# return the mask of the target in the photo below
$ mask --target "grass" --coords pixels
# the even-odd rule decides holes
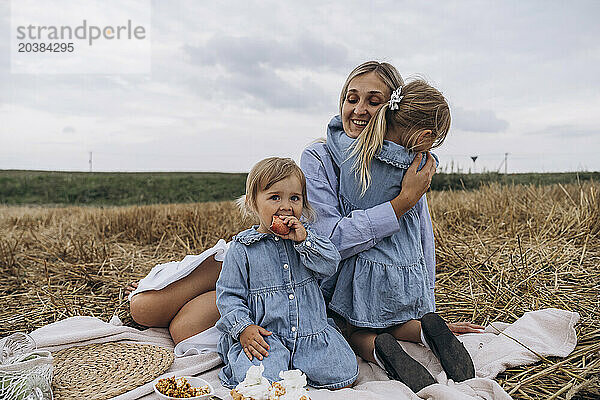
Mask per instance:
[[[179,203],[230,200],[243,194],[245,189],[246,174],[210,173],[95,173],[69,172],[16,171],[0,171],[0,204],[79,205],[118,205]]]
[[[433,191],[428,195],[436,236],[437,268],[436,300],[439,312],[449,321],[467,320],[486,325],[494,321],[513,322],[525,312],[552,307],[580,312],[581,319],[577,327],[578,345],[568,358],[547,357],[533,365],[511,368],[497,378],[500,385],[516,399],[599,399],[600,393],[600,183],[584,182],[578,184],[538,186],[488,184],[476,190]],[[57,320],[76,315],[92,315],[107,321],[115,313],[128,325],[134,326],[122,291],[127,282],[141,278],[157,263],[180,259],[186,255],[199,253],[221,238],[227,239],[247,226],[230,201],[209,203],[115,207],[42,207],[0,206],[0,296],[2,300],[0,336],[16,331],[30,331]]]
[[[0,204],[75,205],[94,205],[98,206],[117,205],[166,204],[232,200],[244,193],[246,174],[212,173],[195,172],[185,173],[101,173],[0,170]],[[548,185],[559,183],[564,184],[588,181],[600,181],[600,172],[578,172],[580,173],[518,174],[505,175],[494,173],[484,173],[480,174],[438,173],[434,176],[431,186],[431,190],[472,190],[491,183]]]
[[[589,181],[600,182],[600,172],[578,172],[556,173],[530,173],[508,174],[506,175],[493,172],[470,174],[454,173],[436,173],[432,179],[431,189],[435,191],[444,190],[453,190],[462,189],[473,190],[494,183],[513,185],[533,185],[542,186],[546,185],[579,183]]]

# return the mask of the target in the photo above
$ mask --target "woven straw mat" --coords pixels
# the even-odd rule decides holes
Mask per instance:
[[[107,343],[93,344],[61,350],[53,354],[54,360],[54,373],[52,387],[55,399],[60,400],[74,399],[99,400],[108,399],[126,392],[149,382],[153,380],[168,369],[172,365],[174,358],[173,351],[159,346],[130,343],[115,343]]]

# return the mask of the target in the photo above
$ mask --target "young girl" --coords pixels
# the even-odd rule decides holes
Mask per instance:
[[[398,220],[400,229],[392,235],[385,237],[372,247],[342,261],[338,273],[323,283],[323,291],[329,300],[329,308],[347,321],[347,336],[360,355],[367,360],[375,359],[393,377],[404,382],[415,391],[435,382],[427,370],[405,353],[395,339],[419,342],[430,348],[439,359],[449,378],[459,382],[474,377],[473,365],[468,353],[450,331],[444,321],[436,314],[431,280],[425,264],[424,251],[434,251],[423,248],[419,217],[413,207]],[[342,118],[335,116],[328,128],[327,146],[335,163],[339,168],[339,195],[342,209],[346,216],[358,209],[366,209],[393,199],[400,193],[402,178],[418,152],[423,152],[440,145],[445,138],[450,126],[449,106],[441,93],[423,81],[417,80],[397,88],[392,94],[390,101],[381,107],[356,139],[349,137],[344,130]],[[349,91],[343,105],[350,107],[357,101]],[[357,117],[350,120],[357,125],[361,122]]]
[[[249,367],[261,363],[265,366],[264,376],[272,381],[278,380],[280,370],[299,369],[305,373],[310,385],[319,388],[337,389],[350,385],[358,376],[358,367],[355,354],[340,333],[327,322],[326,308],[318,281],[335,273],[340,260],[339,253],[329,240],[318,236],[300,222],[302,216],[310,218],[314,213],[306,199],[306,187],[304,173],[291,159],[268,158],[255,165],[247,176],[246,195],[242,205],[259,219],[259,225],[236,234],[227,251],[216,287],[218,308],[221,316],[216,325],[221,333],[218,351],[225,365],[219,375],[224,386],[234,387],[243,380]],[[288,234],[274,233],[276,220],[290,229]]]

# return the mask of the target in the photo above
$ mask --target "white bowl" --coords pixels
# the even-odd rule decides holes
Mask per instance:
[[[185,378],[189,382],[192,387],[197,387],[208,386],[210,391],[209,393],[204,395],[192,397],[184,398],[188,400],[201,399],[205,399],[213,395],[214,395],[214,389],[210,383],[203,379],[198,377],[188,376],[175,376],[176,379]],[[155,391],[161,398],[166,399],[180,399],[182,398],[171,397],[163,394],[158,390],[156,386],[159,380],[156,379],[153,386]],[[171,377],[170,376],[166,375],[159,379],[168,378]]]

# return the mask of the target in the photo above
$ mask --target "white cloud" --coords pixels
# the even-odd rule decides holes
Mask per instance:
[[[600,127],[589,127],[571,124],[566,125],[552,125],[531,133],[531,134],[536,135],[563,137],[567,138],[570,137],[586,137],[593,136],[600,137]]]
[[[478,132],[487,132],[492,133],[505,131],[509,125],[508,121],[498,118],[492,110],[467,110],[460,107],[452,107],[452,127],[465,131]]]

